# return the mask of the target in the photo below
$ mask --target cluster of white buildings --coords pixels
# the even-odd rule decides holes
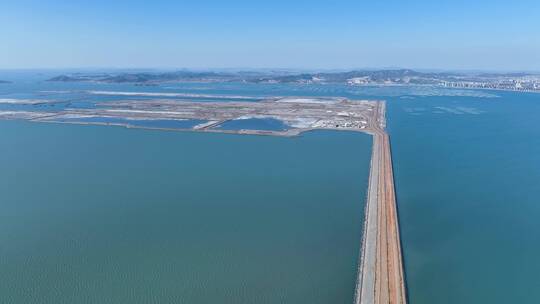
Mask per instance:
[[[527,91],[540,91],[540,79],[504,79],[506,80],[488,81],[444,81],[440,84],[445,87],[460,88],[473,88],[496,89],[504,90]]]

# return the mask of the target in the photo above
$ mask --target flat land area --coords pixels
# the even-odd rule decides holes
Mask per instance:
[[[389,135],[385,132],[385,103],[379,103],[375,111],[376,123],[369,128],[373,131],[373,145],[368,194],[368,200],[366,206],[366,217],[362,249],[362,255],[355,299],[355,303],[360,304],[383,303],[406,303],[406,294],[401,250],[398,219],[395,195]]]
[[[255,102],[240,102],[236,101],[222,102],[183,101],[163,99],[141,100],[125,100],[95,103],[92,108],[84,109],[66,108],[56,112],[36,111],[0,111],[0,119],[23,119],[41,122],[55,122],[68,123],[122,125],[128,127],[138,127],[133,122],[139,120],[168,120],[172,121],[193,120],[200,120],[205,122],[190,128],[168,128],[154,127],[158,129],[184,130],[214,132],[269,135],[293,136],[306,131],[320,129],[359,131],[365,131],[369,128],[377,102],[362,100],[349,100],[341,98],[276,98]],[[278,131],[250,129],[238,130],[223,130],[218,127],[227,121],[247,119],[269,119],[278,119],[290,127],[286,131]],[[100,118],[100,121],[88,121],[88,118]],[[118,119],[126,120],[119,123]],[[107,119],[115,121],[107,122]]]

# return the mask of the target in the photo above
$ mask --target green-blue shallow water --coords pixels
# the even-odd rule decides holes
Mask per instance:
[[[392,99],[389,103],[388,123],[391,139],[404,255],[410,303],[540,303],[540,167],[540,94],[494,92],[500,98],[444,97],[429,97],[406,99]]]
[[[19,121],[0,121],[0,303],[351,303],[353,297],[371,150],[371,139],[368,135],[336,132],[314,132],[295,138],[286,138],[132,130],[110,127],[32,123]]]

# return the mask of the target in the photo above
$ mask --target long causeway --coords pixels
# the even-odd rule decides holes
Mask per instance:
[[[373,145],[368,196],[366,207],[366,216],[359,274],[355,296],[355,304],[388,303],[406,303],[406,293],[399,230],[393,175],[391,153],[389,137],[385,130],[385,105],[382,101],[376,108],[376,118],[370,129],[373,136]]]

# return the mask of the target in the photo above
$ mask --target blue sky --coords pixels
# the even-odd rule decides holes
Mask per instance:
[[[426,0],[396,1],[333,0],[213,1],[208,0],[186,1],[159,0],[155,1],[24,1],[0,0],[0,68],[68,68],[72,67],[165,68],[278,68],[339,69],[397,67],[434,69],[535,70],[540,70],[540,0],[515,1],[430,1]]]

